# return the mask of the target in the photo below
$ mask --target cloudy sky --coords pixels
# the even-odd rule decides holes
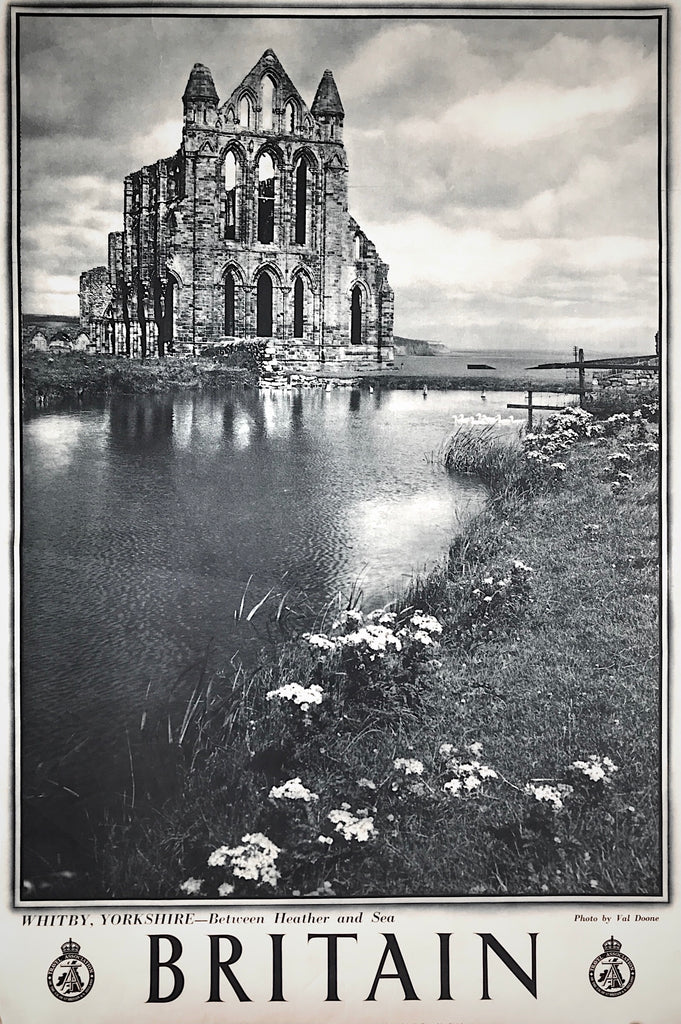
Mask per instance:
[[[77,314],[79,272],[106,262],[106,233],[121,229],[123,175],[176,151],[181,138],[182,94],[194,61],[210,66],[220,98],[224,101],[267,47],[272,47],[309,105],[324,69],[332,68],[343,101],[350,172],[350,209],[388,264],[396,298],[396,334],[440,340],[459,348],[532,347],[570,354],[575,343],[592,352],[651,352],[657,323],[657,22],[642,18],[320,18],[80,17],[62,15],[21,18],[19,43],[23,308],[27,312]]]

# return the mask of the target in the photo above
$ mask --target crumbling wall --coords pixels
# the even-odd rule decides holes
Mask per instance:
[[[80,275],[80,325],[83,329],[87,329],[91,321],[103,318],[106,314],[113,297],[113,291],[109,277],[109,271],[107,267],[100,266],[84,272]]]

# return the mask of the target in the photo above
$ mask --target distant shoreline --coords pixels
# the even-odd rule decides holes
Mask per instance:
[[[25,406],[39,408],[83,403],[112,394],[145,394],[197,389],[218,389],[235,385],[257,387],[260,378],[256,365],[236,365],[222,360],[214,362],[198,357],[191,360],[174,358],[141,360],[73,353],[51,356],[41,353],[26,353],[22,359],[22,398]],[[294,386],[305,386],[304,378],[343,381],[348,386],[402,390],[526,391],[529,386],[540,392],[572,393],[573,387],[565,381],[534,383],[531,378],[498,373],[487,375],[432,374],[414,368],[368,371],[337,370],[331,364],[326,370],[308,374],[299,370],[284,371],[280,376],[296,378]]]
[[[39,408],[83,403],[112,394],[144,394],[196,389],[218,389],[235,385],[257,387],[259,378],[257,366],[231,364],[222,360],[214,362],[198,357],[192,360],[172,358],[141,360],[73,353],[51,356],[41,353],[26,353],[22,359],[22,395],[25,406]],[[530,378],[504,374],[484,375],[433,374],[416,370],[389,369],[374,371],[337,370],[330,364],[328,369],[311,374],[298,370],[284,371],[280,376],[297,378],[295,385],[304,386],[304,378],[344,381],[348,385],[396,390],[526,391],[529,386],[543,392],[571,393],[571,385],[564,381],[536,383]]]

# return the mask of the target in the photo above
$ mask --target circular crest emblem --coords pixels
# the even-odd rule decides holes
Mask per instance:
[[[56,958],[51,964],[47,973],[47,984],[52,994],[62,1001],[73,1002],[83,998],[91,991],[95,978],[95,972],[90,962],[79,953],[81,946],[70,939],[61,946],[63,955]]]
[[[626,956],[620,952],[622,944],[612,936],[603,945],[604,952],[594,959],[589,970],[589,977],[592,987],[601,995],[608,997],[614,997],[623,995],[630,989],[634,982],[636,974],[633,962]]]

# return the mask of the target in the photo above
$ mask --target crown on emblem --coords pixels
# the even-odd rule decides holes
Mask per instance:
[[[619,952],[622,947],[622,943],[615,939],[612,935],[609,940],[606,940],[603,944],[603,948],[606,954],[615,954]]]
[[[61,945],[62,952],[68,956],[77,954],[81,948],[80,945],[71,939],[68,940],[68,941]]]

